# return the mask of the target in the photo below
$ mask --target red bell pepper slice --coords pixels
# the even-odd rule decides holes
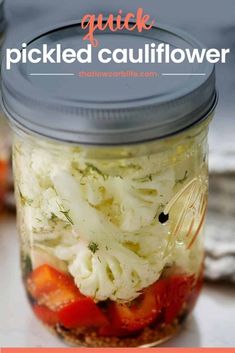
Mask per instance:
[[[27,287],[29,292],[34,299],[41,305],[43,305],[54,311],[58,310],[66,305],[75,301],[80,298],[84,298],[75,284],[72,277],[55,269],[48,265],[42,265],[32,272],[29,276],[27,280]]]
[[[52,326],[54,326],[59,322],[58,313],[51,310],[44,306],[41,306],[36,304],[33,306],[33,310],[38,319],[47,325]]]
[[[117,336],[121,337],[127,335],[131,333],[139,331],[144,328],[150,324],[155,320],[159,313],[161,308],[157,306],[154,289],[151,285],[151,287],[147,288],[141,296],[129,304],[125,304],[112,302],[108,310],[108,315],[110,319],[110,325],[101,329],[99,333],[103,336]]]
[[[69,329],[74,329],[80,327],[101,327],[106,326],[109,324],[107,319],[98,306],[94,303],[92,299],[87,297],[79,299],[73,303],[62,308],[58,313],[59,318],[59,322],[65,327]]]

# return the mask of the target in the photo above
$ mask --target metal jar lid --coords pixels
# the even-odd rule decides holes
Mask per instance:
[[[82,64],[78,62],[71,64],[62,63],[58,64],[38,64],[24,63],[15,64],[9,72],[4,62],[2,68],[2,105],[11,122],[22,129],[54,139],[68,142],[86,144],[109,145],[135,143],[162,138],[179,132],[206,118],[216,104],[215,77],[215,66],[206,62],[202,64],[195,63],[171,64],[119,64],[115,63],[103,64],[96,60],[98,51],[103,48],[114,50],[118,48],[143,48],[147,44],[153,44],[168,43],[171,48],[191,49],[195,48],[202,49],[202,45],[186,34],[164,26],[157,26],[152,29],[141,33],[135,32],[99,32],[95,34],[100,43],[99,48],[93,48],[93,62],[88,64]],[[57,44],[61,44],[62,48],[72,48],[78,50],[83,47],[87,47],[88,43],[83,41],[84,33],[79,23],[78,22],[48,31],[27,42],[29,48],[35,48],[42,49],[43,44],[47,44],[49,48],[55,48]],[[79,77],[80,71],[99,72],[130,72],[159,72],[155,77],[96,77]],[[177,73],[173,76],[166,75],[167,73]]]

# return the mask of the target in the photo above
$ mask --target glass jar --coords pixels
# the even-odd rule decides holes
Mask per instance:
[[[207,142],[208,128],[216,103],[214,67],[207,64],[192,67],[193,72],[204,69],[206,76],[187,78],[185,90],[185,78],[168,81],[162,94],[163,84],[150,83],[149,78],[142,79],[142,85],[135,88],[137,80],[132,78],[107,81],[76,78],[72,77],[28,75],[34,66],[18,64],[10,73],[4,74],[3,85],[3,104],[14,131],[13,159],[18,216],[18,226],[21,238],[21,253],[23,278],[29,300],[36,316],[69,344],[77,346],[100,347],[121,347],[152,346],[164,341],[177,332],[195,304],[202,286],[203,272],[203,229],[207,206],[208,178],[208,149]],[[57,43],[63,39],[70,48],[78,46],[79,24],[50,32],[30,42],[30,46],[40,48],[43,43]],[[165,40],[167,30],[158,28],[151,31],[151,41],[156,35],[156,41]],[[127,38],[112,34],[116,46],[120,47]],[[170,44],[175,39],[185,41],[181,35],[171,32]],[[40,73],[53,69],[52,65],[40,67]],[[179,87],[176,96],[171,96],[172,85]],[[135,40],[146,41],[146,37],[136,33]],[[100,33],[100,44],[107,46],[104,35]],[[59,72],[66,72],[62,63]],[[196,47],[197,42],[191,40],[191,45]],[[98,63],[93,63],[95,69],[100,68]],[[19,80],[21,90],[16,87]],[[68,70],[75,70],[72,64]],[[150,95],[151,89],[156,96]],[[97,85],[103,89],[97,91]]]
[[[6,135],[8,132],[8,128],[5,121],[1,111],[0,112],[0,163],[0,211],[3,209],[5,202],[8,189],[9,166],[9,150],[8,139],[6,139]]]
[[[5,117],[0,107],[0,210],[2,209],[4,204],[8,187],[9,167],[9,132]],[[1,49],[4,41],[5,25],[4,10],[3,12],[4,1],[0,0],[0,58],[1,56]]]

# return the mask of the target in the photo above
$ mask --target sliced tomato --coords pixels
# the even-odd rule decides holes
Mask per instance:
[[[85,297],[78,300],[71,304],[66,306],[58,312],[59,321],[65,328],[72,329],[80,327],[102,327],[108,325],[108,320],[91,298]]]
[[[48,265],[42,265],[32,272],[29,276],[27,280],[27,287],[29,292],[34,299],[37,300],[40,305],[43,305],[54,311],[58,310],[66,305],[76,301],[77,300],[84,297],[76,286],[74,282],[72,277],[55,269]]]
[[[46,307],[35,304],[33,307],[33,310],[35,314],[38,318],[40,320],[44,323],[51,326],[55,326],[59,321],[58,317],[58,313],[53,311]]]
[[[104,336],[123,336],[132,332],[138,331],[144,328],[148,325],[152,323],[160,312],[160,308],[156,304],[155,292],[153,287],[149,287],[151,288],[146,289],[142,295],[131,303],[129,304],[124,304],[112,302],[108,310],[108,315],[110,318],[110,327],[106,327],[101,330],[100,334]]]
[[[164,320],[165,324],[171,324],[177,317],[181,312],[183,308],[184,304],[188,302],[195,284],[195,276],[180,275],[176,275],[159,281],[154,285],[155,289],[155,293],[158,306],[160,306],[161,310],[164,315]]]

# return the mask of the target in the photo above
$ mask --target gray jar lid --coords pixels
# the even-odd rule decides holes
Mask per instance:
[[[107,48],[113,50],[117,48],[142,48],[147,44],[169,43],[171,48],[202,48],[201,44],[186,34],[164,26],[158,26],[150,31],[141,33],[130,32],[114,33],[108,31],[96,33],[96,37],[100,43],[99,48],[93,48],[93,62],[89,64],[82,64],[78,62],[71,64],[62,63],[58,64],[41,64],[21,63],[14,65],[10,71],[6,70],[5,61],[2,67],[2,105],[11,122],[22,129],[54,139],[75,143],[104,145],[127,144],[162,138],[179,132],[206,118],[216,103],[215,80],[215,67],[207,62],[191,64],[187,63],[179,64],[103,64],[96,60],[98,49]],[[73,48],[77,51],[80,47],[86,47],[88,43],[81,40],[85,34],[78,22],[51,30],[28,41],[28,49],[33,48],[42,49],[43,44],[48,44],[48,48],[55,48],[57,44],[61,44],[63,48]],[[156,72],[160,74],[153,78],[139,78],[127,77],[123,78],[111,77],[96,78],[78,77],[80,71],[126,71],[130,73],[134,71],[147,71]],[[169,76],[162,73],[188,73],[194,75],[181,75]],[[37,73],[54,74],[53,76],[38,76]],[[57,73],[70,74],[67,76],[56,76]]]

